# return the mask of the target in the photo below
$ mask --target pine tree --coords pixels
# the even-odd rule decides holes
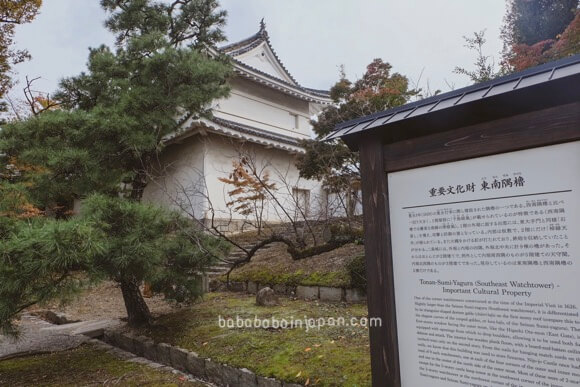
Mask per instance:
[[[0,133],[0,154],[13,158],[20,163],[37,166],[40,170],[30,177],[29,192],[34,205],[58,218],[66,218],[75,200],[97,193],[116,198],[120,195],[138,204],[146,187],[148,174],[163,149],[166,136],[178,130],[186,118],[210,115],[208,107],[214,99],[226,96],[229,91],[227,81],[232,68],[225,58],[211,58],[204,48],[223,40],[221,28],[225,22],[225,14],[214,0],[182,0],[169,3],[150,0],[102,0],[101,4],[110,14],[106,26],[117,35],[116,49],[103,46],[89,50],[88,71],[64,80],[54,98],[61,104],[58,110],[48,110],[36,117],[5,126]],[[124,251],[122,243],[107,245],[108,264],[85,269],[98,271],[119,282],[125,300],[130,324],[137,324],[149,321],[151,317],[138,287],[139,280],[146,279],[172,297],[188,281],[169,269],[179,266],[166,260],[160,260],[159,252],[151,248],[149,259],[145,253],[135,258],[119,252]],[[100,230],[110,240],[139,241],[146,249],[154,235],[147,233],[142,237],[128,230],[116,229],[114,236],[108,226]],[[144,217],[149,210],[111,202],[107,205],[120,209],[117,215],[140,220],[146,226],[149,218]],[[100,223],[107,209],[98,205],[89,218]],[[208,250],[198,234],[189,241],[198,248]],[[117,226],[136,227],[136,222],[127,222]],[[103,224],[114,224],[115,218],[107,217]],[[162,236],[165,229],[160,226],[157,230]],[[140,226],[139,232],[148,231]]]

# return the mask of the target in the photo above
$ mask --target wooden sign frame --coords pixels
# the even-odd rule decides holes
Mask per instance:
[[[388,173],[456,161],[569,142],[580,140],[580,102],[574,102],[497,119],[417,137],[404,136],[398,141],[389,141],[382,132],[374,131],[360,134],[357,140],[360,155],[365,233],[365,251],[368,283],[367,294],[369,318],[380,317],[383,326],[370,328],[372,379],[374,386],[401,387],[393,266],[393,258],[390,231],[390,219],[388,195],[389,189],[387,177]]]

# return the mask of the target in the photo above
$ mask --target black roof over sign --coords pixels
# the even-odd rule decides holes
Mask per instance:
[[[412,128],[415,133],[428,134],[432,131],[450,129],[563,104],[580,101],[580,54],[548,63],[506,76],[407,104],[353,120],[341,123],[324,140],[342,138],[353,150],[358,148],[357,140],[361,133],[377,132],[384,137],[391,137],[390,130]],[[406,136],[398,134],[398,140],[402,140]]]

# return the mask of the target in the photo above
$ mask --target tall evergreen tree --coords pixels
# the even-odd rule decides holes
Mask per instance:
[[[507,0],[507,9],[501,33],[503,44],[503,66],[505,71],[516,70],[521,70],[522,66],[513,63],[518,61],[520,56],[537,56],[551,47],[560,38],[562,33],[570,26],[578,11],[579,0]],[[550,57],[546,61],[553,59],[559,55],[546,55]]]
[[[508,0],[506,14],[504,18],[504,25],[502,29],[502,37],[507,45],[522,44],[532,45],[543,40],[554,39],[562,32],[575,16],[575,12],[578,7],[579,0]]]
[[[26,165],[34,165],[38,170],[31,178],[30,190],[33,203],[42,209],[65,218],[74,200],[96,192],[113,197],[123,194],[127,199],[139,202],[147,183],[148,171],[163,148],[166,136],[178,130],[186,118],[212,114],[208,108],[214,99],[226,96],[229,91],[227,81],[232,68],[225,58],[211,58],[204,49],[224,39],[221,28],[225,22],[226,12],[219,10],[216,0],[180,0],[169,3],[151,0],[102,0],[101,4],[110,14],[106,26],[117,35],[115,50],[104,46],[90,50],[87,72],[63,80],[55,97],[60,101],[60,110],[48,111],[24,121],[8,125],[0,133],[0,154]],[[130,323],[136,324],[149,321],[150,315],[138,289],[139,280],[151,280],[151,271],[159,272],[167,261],[150,265],[145,262],[145,255],[139,257],[138,264],[130,264],[130,257],[112,249],[108,254],[114,262],[104,272],[119,283],[125,299]],[[139,218],[143,213],[135,209],[128,210],[127,217]],[[130,232],[117,230],[111,239]],[[137,267],[151,268],[148,272],[136,271]],[[161,288],[167,293],[171,287],[167,285]],[[195,246],[203,248],[204,244],[198,241]],[[122,244],[115,244],[113,248],[122,249]],[[182,280],[177,276],[169,276],[175,281]],[[134,228],[130,222],[121,225]],[[138,237],[132,233],[127,240]]]

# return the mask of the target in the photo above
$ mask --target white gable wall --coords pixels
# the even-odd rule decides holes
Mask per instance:
[[[261,44],[249,51],[235,57],[238,60],[256,69],[292,84],[296,84],[288,75],[280,65],[266,42],[262,42]]]
[[[307,193],[308,201],[306,205],[309,219],[320,219],[326,215],[326,197],[319,182],[300,178],[298,170],[295,165],[297,156],[286,151],[247,142],[241,142],[235,139],[215,134],[199,135],[187,137],[181,144],[175,144],[167,147],[161,160],[159,177],[153,179],[145,189],[144,201],[157,203],[183,211],[189,215],[194,214],[197,219],[210,223],[213,214],[217,225],[228,231],[240,231],[246,220],[254,222],[255,218],[251,215],[245,216],[235,212],[227,204],[233,198],[228,194],[234,187],[220,181],[219,178],[228,178],[233,169],[233,161],[238,160],[242,154],[251,157],[262,172],[269,174],[269,182],[276,184],[275,194],[279,204],[268,198],[263,211],[263,220],[270,223],[289,222],[288,216],[300,220],[295,204],[296,200],[292,196],[296,189]]]
[[[296,98],[248,80],[238,78],[231,81],[232,90],[230,97],[217,101],[212,113],[217,117],[276,133],[297,138],[306,139],[312,137],[309,120],[311,108],[309,102]]]

